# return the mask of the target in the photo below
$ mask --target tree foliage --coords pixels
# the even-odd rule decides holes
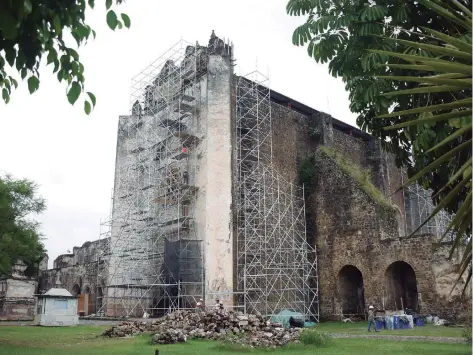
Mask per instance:
[[[24,0],[5,0],[0,2],[0,90],[4,101],[8,104],[13,89],[18,87],[18,81],[13,73],[18,73],[22,80],[26,80],[30,94],[36,92],[40,83],[40,74],[39,69],[42,57],[46,56],[47,65],[53,66],[53,70],[59,82],[67,82],[67,98],[70,104],[74,104],[85,90],[84,67],[80,60],[79,54],[70,43],[75,43],[77,49],[85,44],[91,37],[95,38],[96,33],[86,22],[85,16],[87,8],[93,9],[95,5],[95,0],[50,0],[46,1]],[[107,11],[106,20],[109,27],[113,30],[117,28],[130,27],[130,18],[125,14],[120,14],[120,19],[112,8],[113,0],[105,0]],[[95,95],[88,91],[84,103],[84,110],[88,115],[96,103]],[[114,0],[117,5],[121,4],[124,0]]]
[[[407,110],[398,110],[378,117],[383,119],[398,118],[399,123],[383,128],[387,131],[404,130],[414,127],[424,127],[444,122],[450,123],[455,128],[452,133],[427,151],[434,158],[431,162],[407,181],[406,185],[414,182],[423,177],[429,178],[435,177],[437,170],[448,170],[450,174],[449,181],[433,196],[444,195],[438,202],[436,208],[431,215],[423,224],[427,223],[439,211],[454,201],[457,207],[454,217],[443,234],[442,239],[451,231],[456,237],[450,254],[450,258],[456,249],[464,249],[460,264],[460,276],[468,271],[466,286],[468,285],[472,275],[471,263],[472,259],[471,236],[472,208],[472,140],[471,136],[472,126],[472,99],[471,95],[472,75],[472,45],[457,38],[454,34],[448,35],[424,27],[422,35],[414,32],[412,41],[398,40],[393,41],[401,47],[424,48],[436,56],[406,55],[398,52],[372,51],[388,56],[392,59],[401,59],[407,64],[393,64],[399,68],[414,69],[423,74],[416,76],[384,76],[379,78],[396,82],[412,82],[417,84],[417,88],[384,93],[388,97],[428,95],[436,96],[440,93],[449,93],[452,99],[448,102],[430,104]],[[472,22],[472,12],[459,2],[431,1],[419,0],[428,8],[433,10],[461,28],[471,32]],[[431,44],[417,43],[418,36],[427,34],[439,44]],[[458,162],[451,159],[459,157],[462,161]],[[464,240],[467,246],[462,248]]]
[[[290,15],[306,16],[306,22],[295,30],[292,41],[297,45],[307,45],[308,54],[321,63],[328,63],[330,74],[343,79],[350,94],[350,109],[358,114],[357,124],[382,141],[384,148],[395,153],[397,165],[406,167],[410,178],[409,184],[417,180],[425,188],[433,189],[433,198],[438,210],[443,209],[456,215],[450,228],[457,233],[456,247],[460,239],[471,234],[471,30],[471,1],[461,0],[421,0],[417,1],[407,0],[350,1],[346,0],[290,0],[286,7]],[[462,265],[463,272],[471,263],[471,238]]]
[[[23,179],[17,180],[8,175],[0,178],[0,276],[6,276],[11,275],[12,266],[20,261],[27,265],[27,274],[32,275],[35,273],[44,254],[44,247],[41,241],[39,230],[39,223],[30,218],[33,213],[41,213],[45,208],[45,202],[42,198],[37,196],[37,185],[29,180]]]

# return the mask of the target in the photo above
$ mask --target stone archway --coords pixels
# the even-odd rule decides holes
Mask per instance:
[[[394,310],[406,308],[417,311],[418,305],[418,293],[416,276],[414,270],[411,265],[403,261],[396,261],[389,265],[385,273],[387,288],[387,299],[386,308]]]
[[[94,295],[91,294],[91,290],[89,286],[86,286],[83,292],[86,296],[86,305],[87,315],[94,313],[95,305]]]
[[[338,273],[338,292],[341,303],[342,311],[343,314],[364,314],[365,303],[364,296],[364,290],[363,277],[361,271],[356,267],[352,265],[344,265]]]
[[[74,284],[72,288],[71,293],[74,296],[79,296],[81,292],[80,286],[78,284]]]

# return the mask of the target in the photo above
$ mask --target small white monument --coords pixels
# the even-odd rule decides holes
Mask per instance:
[[[35,324],[42,326],[73,326],[78,325],[79,321],[77,310],[78,308],[78,301],[77,296],[73,296],[70,292],[63,288],[60,288],[60,283],[56,281],[56,287],[51,289],[44,294],[37,296],[38,300],[37,305],[37,313],[35,317]]]

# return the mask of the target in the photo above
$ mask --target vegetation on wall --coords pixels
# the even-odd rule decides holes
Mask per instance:
[[[75,43],[77,48],[85,45],[91,36],[95,38],[96,32],[86,23],[85,16],[87,8],[93,9],[95,5],[95,0],[57,0],[43,1],[21,0],[0,1],[0,89],[4,102],[9,103],[13,88],[17,88],[18,82],[14,73],[19,74],[22,80],[27,80],[28,89],[31,94],[38,89],[40,82],[40,74],[39,70],[42,57],[47,55],[47,65],[54,65],[53,73],[57,73],[57,80],[67,82],[67,96],[69,103],[73,105],[85,89],[84,67],[80,60],[78,52],[73,47],[70,42]],[[104,0],[107,11],[106,20],[109,27],[113,30],[117,28],[130,27],[130,19],[125,13],[118,16],[115,11],[111,8],[114,1],[119,6],[124,0]],[[84,104],[84,111],[88,115],[96,103],[96,97],[88,91]]]
[[[363,169],[340,152],[333,148],[324,146],[320,146],[314,154],[301,161],[299,171],[300,183],[307,187],[310,192],[314,187],[316,183],[316,177],[317,169],[321,169],[321,159],[330,158],[345,173],[354,179],[370,198],[384,207],[392,209],[394,207],[378,188],[372,183],[371,171],[368,169]]]

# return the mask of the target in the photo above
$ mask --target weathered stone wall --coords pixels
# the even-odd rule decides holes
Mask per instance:
[[[57,282],[74,295],[83,294],[89,294],[89,306],[87,313],[95,312],[101,307],[101,299],[105,289],[107,274],[106,264],[110,256],[109,244],[110,240],[108,238],[85,243],[80,247],[73,247],[74,254],[59,255],[54,262],[54,268],[48,270],[40,271],[38,286],[38,293],[44,293],[56,286]]]
[[[368,162],[367,158],[368,154],[368,149],[365,142],[353,136],[344,133],[334,129],[333,132],[333,140],[332,145],[335,149],[354,162],[359,166],[365,168],[370,168],[369,160]]]
[[[454,274],[452,264],[446,260],[445,250],[448,246],[436,250],[436,237],[428,235],[415,236],[411,238],[399,237],[395,209],[384,206],[369,196],[361,185],[339,167],[338,163],[323,153],[317,153],[317,183],[312,189],[306,208],[312,211],[315,218],[315,230],[318,252],[320,303],[321,316],[326,318],[340,314],[340,306],[342,302],[340,295],[339,276],[340,270],[347,265],[352,265],[361,271],[363,278],[365,305],[371,304],[382,309],[389,296],[387,270],[392,263],[402,261],[410,265],[414,270],[417,283],[417,290],[420,294],[422,312],[437,314],[443,317],[448,317],[452,307],[446,298],[446,289],[451,290]],[[398,299],[397,308],[402,308]]]
[[[272,162],[274,167],[287,181],[295,184],[299,184],[298,163],[299,157],[307,154],[316,147],[316,144],[309,135],[309,122],[311,118],[276,103],[272,103],[271,107],[272,149]]]
[[[380,308],[388,298],[386,270],[394,261],[405,261],[414,269],[423,312],[430,312],[449,317],[455,307],[459,313],[465,305],[457,297],[450,301],[446,300],[456,278],[455,261],[450,262],[446,260],[448,245],[436,250],[436,237],[423,235],[405,239],[405,204],[403,190],[393,194],[407,179],[396,166],[393,156],[382,151],[379,143],[340,131],[332,123],[332,117],[321,113],[313,113],[309,116],[273,102],[272,114],[273,163],[277,171],[290,181],[298,182],[300,161],[313,154],[319,145],[329,146],[363,169],[370,171],[373,183],[385,197],[385,201],[381,204],[364,191],[358,182],[341,170],[334,161],[327,157],[320,166],[316,167],[318,185],[306,188],[307,239],[317,244],[321,317],[330,317],[340,312],[339,271],[346,265],[354,265],[363,273],[365,304],[373,303]],[[393,207],[386,207],[386,202]]]
[[[0,321],[5,320],[32,320],[34,317],[34,312],[35,302],[34,293],[36,286],[36,281],[32,280],[8,278],[10,279],[6,279],[0,280]]]
[[[35,298],[0,298],[0,321],[26,321],[34,319],[35,309]]]

